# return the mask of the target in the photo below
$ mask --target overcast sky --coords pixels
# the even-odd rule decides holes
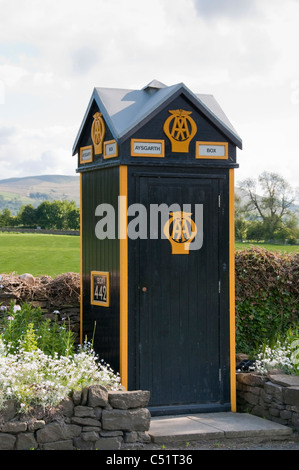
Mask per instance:
[[[299,0],[58,0],[0,0],[0,179],[43,174],[64,174],[75,175],[76,158],[71,156],[72,147],[94,87],[110,87],[140,89],[155,78],[169,86],[182,82],[195,93],[213,94],[243,140],[243,150],[238,152],[239,169],[235,172],[237,182],[247,177],[257,177],[262,171],[272,171],[281,174],[294,186],[298,186],[299,134]]]

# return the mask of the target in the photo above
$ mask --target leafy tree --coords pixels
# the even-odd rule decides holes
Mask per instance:
[[[21,225],[28,226],[32,226],[36,225],[36,209],[32,206],[34,205],[29,204],[29,205],[24,206],[23,205],[18,214],[19,222]]]
[[[78,210],[74,201],[61,200],[57,200],[52,202],[46,201],[40,204],[36,210],[37,223],[41,228],[46,229],[51,229],[66,230],[70,228],[78,228],[79,221],[76,217]]]
[[[74,230],[79,230],[80,228],[80,212],[78,208],[76,208],[71,210],[70,210],[67,215],[68,228]]]
[[[49,201],[45,201],[39,205],[36,210],[36,212],[37,224],[43,229],[51,229],[52,227],[53,220],[52,209],[51,203]]]
[[[12,215],[10,210],[6,208],[2,210],[2,213],[0,213],[0,225],[4,227],[12,226],[14,217]]]
[[[258,197],[257,185],[257,181],[253,179],[249,178],[240,183],[240,188],[246,191],[249,199],[243,208],[244,213],[253,215],[253,219],[261,221],[260,229],[262,228],[264,239],[272,239],[285,238],[291,235],[291,227],[287,227],[290,219],[294,220],[295,215],[291,210],[295,200],[295,192],[283,177],[275,173],[268,172],[264,172],[257,178],[262,192],[262,196]],[[246,235],[250,238],[249,234]]]

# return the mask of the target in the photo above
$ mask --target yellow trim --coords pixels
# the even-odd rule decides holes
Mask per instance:
[[[83,176],[81,172],[80,175],[80,343],[82,346],[83,340],[83,247],[82,235],[83,231],[82,212],[83,208],[82,199],[82,189]]]
[[[230,353],[231,397],[231,411],[236,413],[236,369],[235,346],[235,234],[234,211],[234,170],[230,168],[229,173],[229,267],[230,279],[229,286],[230,308]]]
[[[165,154],[165,141],[163,140],[143,139],[131,139],[131,156],[136,157],[149,157],[160,158],[164,158]],[[143,153],[134,152],[134,146],[135,142],[155,144],[161,144],[161,154]]]
[[[91,304],[94,305],[106,307],[109,307],[110,301],[110,291],[109,276],[109,272],[97,271],[91,271],[90,280],[91,280],[90,299]],[[94,278],[95,276],[99,276],[106,277],[106,284],[107,288],[106,297],[106,301],[102,301],[96,300],[94,298]]]
[[[125,197],[125,205],[120,208],[119,220],[121,233],[120,236],[120,375],[122,384],[127,390],[128,386],[128,249],[127,226],[127,166],[121,165],[119,168],[119,189],[120,196]]]
[[[91,146],[80,147],[80,164],[82,164],[89,163],[93,161],[93,147]],[[89,159],[88,160],[84,160],[82,159],[83,151],[86,150],[90,150],[90,155],[91,155]]]
[[[109,141],[105,141],[104,144],[104,151],[103,158],[106,159],[118,157],[118,146],[115,140],[111,140]],[[115,144],[115,152],[116,153],[107,155],[106,153],[106,149],[107,145],[111,145],[109,144]]]
[[[217,160],[228,159],[228,143],[226,142],[216,142],[200,141],[196,141],[196,153],[195,158],[198,159],[210,159]],[[199,155],[199,145],[223,146],[225,147],[225,155],[223,156],[216,156],[210,155],[212,156],[207,156]]]

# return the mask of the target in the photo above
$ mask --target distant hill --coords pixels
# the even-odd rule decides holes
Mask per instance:
[[[39,176],[32,176],[20,178],[13,178],[0,180],[0,210],[8,208],[14,216],[22,205],[32,204],[35,208],[44,201],[63,200],[75,201],[78,207],[80,203],[80,189],[79,176],[55,175],[41,175]]]

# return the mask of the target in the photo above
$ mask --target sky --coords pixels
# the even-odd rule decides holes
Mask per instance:
[[[168,86],[183,82],[193,93],[205,93],[214,95],[242,139],[244,148],[237,153],[240,167],[236,171],[236,184],[249,177],[256,178],[264,171],[279,173],[294,187],[298,187],[299,135],[299,0],[59,0],[0,0],[0,179],[47,174],[76,175],[77,160],[72,155],[72,148],[94,87],[141,89],[155,78]]]

